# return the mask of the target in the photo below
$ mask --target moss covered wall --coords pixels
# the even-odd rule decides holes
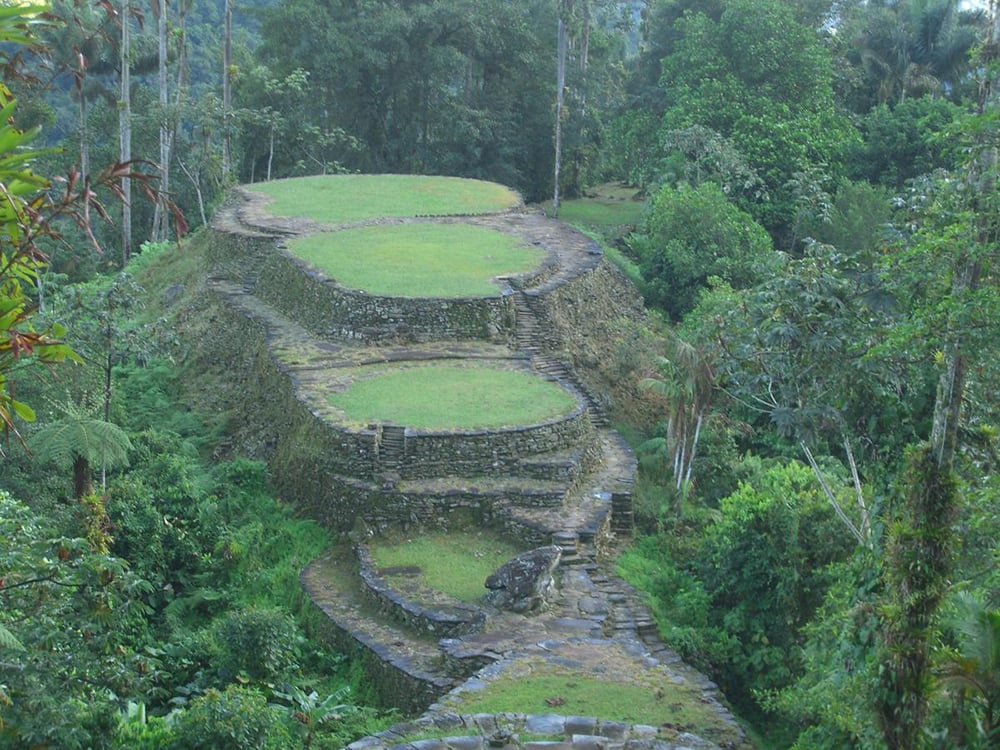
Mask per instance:
[[[481,340],[496,343],[510,343],[514,336],[514,312],[509,293],[498,293],[496,297],[451,299],[388,298],[342,287],[309,267],[281,248],[281,237],[256,233],[234,232],[231,225],[223,224],[214,231],[209,258],[219,273],[242,283],[258,297],[278,309],[315,334],[345,341],[374,344],[407,343],[456,340]]]

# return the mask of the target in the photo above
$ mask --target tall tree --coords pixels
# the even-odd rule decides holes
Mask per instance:
[[[963,78],[971,71],[969,53],[980,34],[982,14],[975,10],[962,10],[959,0],[907,0],[889,5],[873,5],[867,12],[867,21],[859,40],[860,59],[866,74],[871,82],[878,102],[898,102],[915,95],[929,94],[957,96],[962,89]]]
[[[563,112],[565,99],[566,66],[567,44],[567,17],[572,4],[572,0],[558,0],[557,39],[557,64],[556,87],[554,176],[553,211],[554,215],[558,217],[560,206],[560,190],[563,138]]]
[[[72,472],[75,499],[79,501],[93,494],[92,479],[92,466],[100,466],[103,478],[106,469],[115,468],[127,465],[131,443],[124,431],[116,425],[98,416],[94,416],[86,405],[64,403],[57,406],[59,417],[43,425],[32,435],[30,443],[37,460],[43,463],[53,463],[57,468]]]
[[[155,243],[166,239],[166,213],[164,203],[170,190],[170,145],[171,131],[168,114],[168,85],[167,4],[166,0],[156,0],[154,7],[157,18],[158,64],[158,96],[160,124],[159,129],[159,157],[158,166],[160,174],[151,236]]]
[[[223,96],[222,100],[223,114],[223,133],[222,170],[224,178],[228,180],[231,176],[232,164],[232,81],[235,71],[233,66],[232,25],[235,0],[225,0],[225,9],[223,33]]]
[[[121,0],[120,23],[120,61],[119,73],[120,79],[119,120],[119,163],[130,164],[132,160],[132,142],[131,85],[131,27],[132,9],[131,0]],[[132,253],[132,193],[131,176],[127,171],[121,176],[120,185],[122,200],[121,230],[122,256],[122,264],[126,265]]]
[[[948,587],[954,548],[954,523],[959,500],[953,466],[958,447],[961,413],[972,356],[989,350],[983,332],[978,331],[974,319],[995,320],[999,305],[996,290],[982,287],[998,259],[998,146],[994,119],[998,95],[995,63],[1000,37],[1000,18],[995,0],[991,4],[993,22],[979,61],[986,75],[979,113],[972,131],[970,158],[963,180],[949,180],[923,214],[926,227],[914,244],[915,260],[946,260],[949,278],[925,323],[933,321],[941,345],[935,354],[940,370],[929,443],[914,450],[908,469],[899,520],[890,535],[884,576],[888,585],[881,637],[882,647],[877,713],[886,743],[893,750],[909,750],[920,746],[928,710],[933,619]]]
[[[732,143],[764,181],[770,200],[745,203],[756,219],[771,231],[780,247],[788,247],[795,200],[788,184],[794,174],[819,161],[836,173],[854,131],[834,106],[830,57],[813,30],[797,22],[789,5],[781,0],[727,0],[723,3],[698,4],[674,22],[663,61],[660,88],[666,106],[660,132],[670,132],[698,125],[717,132]]]

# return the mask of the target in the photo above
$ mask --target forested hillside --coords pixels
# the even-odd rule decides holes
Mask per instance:
[[[0,4],[0,107],[0,416],[6,428],[0,475],[0,748],[340,747],[394,718],[365,705],[372,697],[355,663],[310,641],[297,572],[335,540],[270,494],[265,466],[231,454],[227,419],[210,376],[188,368],[190,321],[176,318],[204,270],[205,226],[235,184],[337,172],[441,174],[499,181],[594,233],[647,300],[645,322],[622,321],[615,347],[578,342],[575,365],[606,397],[610,416],[640,455],[636,540],[619,560],[620,572],[646,595],[665,641],[716,681],[763,748],[993,747],[1000,741],[1000,499],[997,476],[1000,301],[997,294],[997,4],[942,0],[408,0],[107,0],[54,0],[49,7]]]

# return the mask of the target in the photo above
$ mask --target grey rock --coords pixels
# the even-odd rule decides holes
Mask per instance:
[[[483,750],[484,745],[482,737],[476,736],[465,736],[461,737],[449,737],[444,739],[452,750]]]
[[[384,742],[376,737],[367,737],[356,741],[348,745],[348,750],[374,750],[384,748],[385,746]]]
[[[582,596],[578,602],[578,607],[581,612],[587,615],[606,615],[608,612],[608,605],[603,601],[591,596]]]
[[[530,734],[543,735],[562,735],[565,731],[565,718],[557,714],[536,714],[528,717],[525,726],[525,732]]]
[[[629,727],[626,723],[611,721],[605,721],[600,724],[599,734],[612,740],[624,740],[628,734]]]
[[[658,735],[658,728],[651,725],[633,725],[631,729],[631,734],[634,739],[655,739]]]
[[[596,735],[575,734],[571,737],[574,750],[608,750],[611,740],[605,737]]]
[[[567,717],[565,725],[565,730],[568,735],[594,735],[596,731],[597,720],[592,717]]]
[[[489,590],[485,598],[487,603],[497,608],[516,612],[527,612],[545,605],[554,588],[553,573],[559,562],[561,554],[560,548],[556,546],[539,547],[521,554],[508,561],[486,579],[485,586]]]
[[[169,286],[163,293],[163,298],[164,306],[169,307],[173,305],[180,297],[184,292],[186,288],[184,284],[177,283]]]

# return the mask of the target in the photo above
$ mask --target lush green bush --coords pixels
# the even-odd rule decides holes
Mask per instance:
[[[296,666],[297,643],[298,635],[292,618],[285,612],[275,609],[255,608],[251,607],[228,612],[213,624],[213,638],[218,650],[215,662],[224,679],[230,680],[242,675],[257,681],[276,681],[287,677]]]
[[[725,681],[728,694],[747,698],[756,691],[774,690],[789,683],[801,666],[799,631],[817,609],[829,583],[825,574],[828,565],[849,555],[853,541],[846,528],[840,527],[810,468],[795,462],[774,466],[740,486],[737,491],[720,502],[720,518],[706,529],[694,567],[711,600],[711,622],[735,640],[725,643]]]
[[[735,704],[750,716],[762,717],[761,697],[791,684],[802,669],[803,629],[817,610],[833,580],[832,565],[851,556],[853,538],[839,523],[810,469],[797,461],[765,467],[754,461],[758,470],[732,494],[722,499],[717,510],[701,512],[666,533],[644,539],[621,558],[621,572],[628,580],[646,593],[664,639],[686,657],[708,670]]]
[[[192,702],[187,710],[179,715],[175,725],[175,740],[172,747],[182,750],[284,750],[291,746],[291,738],[284,711],[269,704],[265,695],[252,688],[232,686],[222,691],[210,690]]]
[[[716,183],[706,182],[695,188],[664,186],[654,197],[642,231],[634,240],[650,302],[667,311],[673,318],[678,319],[695,306],[699,294],[713,276],[720,278],[735,288],[748,288],[780,266],[782,256],[775,252],[767,232],[747,214],[731,203]]]
[[[850,165],[854,176],[895,189],[903,188],[906,181],[939,168],[949,169],[954,166],[958,153],[955,139],[941,136],[963,111],[960,107],[941,97],[927,95],[922,97],[905,99],[892,106],[883,103],[869,111],[860,124],[864,139],[857,144]]]
[[[121,722],[114,740],[113,750],[162,750],[171,746],[175,739],[172,723],[167,717],[146,717],[144,708],[131,704],[126,718]]]

